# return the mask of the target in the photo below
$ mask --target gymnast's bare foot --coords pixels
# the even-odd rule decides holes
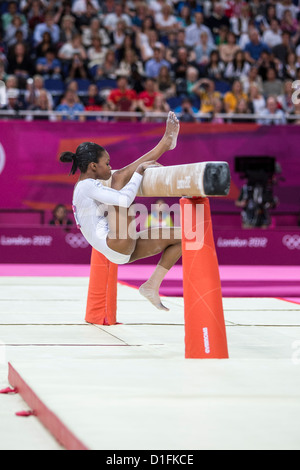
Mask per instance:
[[[147,286],[147,282],[146,281],[139,289],[139,293],[152,303],[157,309],[162,310],[169,311],[169,309],[162,304],[159,294],[156,290],[149,286]]]
[[[168,147],[169,147],[169,150],[173,150],[176,147],[177,143],[177,139],[180,127],[179,122],[174,112],[170,111],[167,118],[165,135],[163,136],[166,138]]]

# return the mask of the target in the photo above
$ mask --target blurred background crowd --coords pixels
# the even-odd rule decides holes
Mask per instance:
[[[159,119],[151,116],[151,112],[164,113],[171,109],[180,114],[182,121],[208,120],[214,122],[227,122],[233,116],[241,122],[250,121],[245,115],[253,115],[253,121],[266,124],[300,124],[300,98],[297,94],[297,84],[300,78],[300,0],[220,0],[131,0],[127,1],[107,0],[20,0],[22,1],[0,1],[0,81],[6,85],[5,96],[2,100],[0,119],[9,119],[9,111],[60,111],[63,119],[88,119],[86,111],[141,112],[144,120]],[[32,113],[32,119],[51,119],[51,115]],[[228,117],[219,116],[226,112]]]

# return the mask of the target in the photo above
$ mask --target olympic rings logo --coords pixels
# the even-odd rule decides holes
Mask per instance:
[[[70,233],[66,235],[65,239],[66,243],[70,245],[73,248],[87,248],[89,244],[83,236],[82,234],[78,234]]]
[[[300,250],[300,236],[296,234],[294,235],[286,235],[283,237],[282,242],[289,250],[293,250],[296,249]]]

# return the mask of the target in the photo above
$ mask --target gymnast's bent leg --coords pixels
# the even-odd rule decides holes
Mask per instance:
[[[170,310],[162,304],[159,294],[159,289],[161,284],[167,273],[171,268],[179,259],[182,253],[181,238],[181,228],[166,227],[166,228],[156,227],[140,232],[136,241],[136,245],[129,262],[156,255],[162,252],[161,258],[155,270],[149,279],[140,287],[139,292],[157,308],[161,310]]]

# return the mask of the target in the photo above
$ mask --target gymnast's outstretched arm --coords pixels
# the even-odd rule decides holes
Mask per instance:
[[[116,171],[113,173],[111,187],[115,189],[120,189],[124,187],[128,182],[131,178],[133,174],[141,164],[151,161],[157,161],[166,151],[174,149],[176,147],[178,132],[179,134],[179,122],[174,112],[169,112],[166,124],[165,132],[163,136],[159,142],[154,148],[132,163],[121,169]]]

